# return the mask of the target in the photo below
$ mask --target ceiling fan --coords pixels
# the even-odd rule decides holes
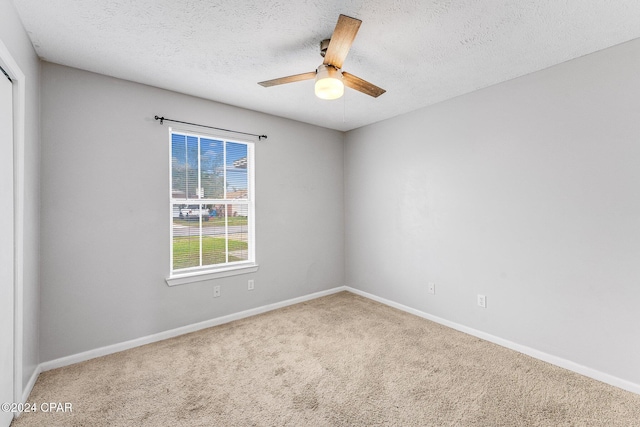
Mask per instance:
[[[315,79],[315,95],[323,99],[338,99],[344,94],[344,85],[358,91],[376,98],[387,91],[354,75],[340,70],[362,22],[361,20],[346,16],[341,14],[330,39],[322,40],[320,44],[320,54],[324,57],[324,61],[315,71],[259,82],[261,86],[266,87],[306,80]]]

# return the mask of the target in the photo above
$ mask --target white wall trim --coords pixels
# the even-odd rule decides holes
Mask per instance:
[[[36,366],[36,367],[24,389],[22,395],[21,400],[16,400],[16,402],[21,403],[26,403],[40,374],[43,371],[40,364]],[[14,418],[18,418],[21,414],[21,412],[14,413]]]
[[[34,371],[24,389],[24,391],[22,395],[22,399],[20,402],[24,403],[27,402],[29,396],[42,370],[41,364],[39,364]],[[17,413],[18,415],[21,413]]]
[[[635,393],[640,395],[640,385],[602,372],[560,357],[549,354],[472,328],[444,319],[378,296],[347,286],[345,286],[345,290],[361,296],[381,303],[386,305],[440,324],[510,349],[554,365],[577,373],[622,389]]]
[[[640,385],[619,378],[553,355],[474,329],[421,311],[348,286],[341,286],[335,288],[255,308],[147,336],[124,342],[99,348],[41,363],[35,371],[25,389],[22,401],[26,401],[40,373],[133,348],[211,327],[216,326],[303,302],[344,291],[348,291],[361,296],[420,317],[516,351],[557,366],[640,395]]]
[[[168,286],[173,286],[227,277],[244,274],[254,273],[259,269],[259,265],[252,262],[251,263],[239,265],[233,265],[215,270],[211,270],[180,274],[173,275],[165,279]],[[170,242],[174,242],[172,238]]]
[[[14,219],[15,223],[14,238],[15,251],[14,270],[14,398],[17,403],[23,392],[22,380],[23,372],[23,317],[24,243],[24,164],[26,117],[26,77],[4,43],[0,39],[0,64],[13,80],[14,150]]]
[[[347,290],[343,285],[335,288],[271,304],[216,318],[131,340],[60,358],[42,363],[38,366],[39,372],[42,372],[66,366],[133,348],[155,342],[160,341],[207,328],[227,323],[274,310],[295,304],[307,301]]]

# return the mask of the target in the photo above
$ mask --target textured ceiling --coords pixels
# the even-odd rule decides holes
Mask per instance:
[[[311,1],[305,0],[12,0],[39,56],[45,60],[339,130],[349,130],[404,113],[640,37],[640,0],[435,0]],[[256,82],[314,70],[322,61],[318,47],[321,40],[330,36],[340,13],[360,19],[364,21],[342,68],[385,89],[387,93],[375,99],[349,89],[341,100],[329,101],[318,100],[313,94],[313,80],[266,88]]]

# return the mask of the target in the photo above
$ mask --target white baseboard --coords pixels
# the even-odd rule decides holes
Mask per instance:
[[[42,371],[42,365],[40,364],[36,366],[36,367],[30,378],[23,391],[22,398],[22,403],[26,402],[37,380],[39,375]]]
[[[348,291],[361,296],[435,322],[451,328],[530,356],[546,362],[631,392],[640,394],[640,385],[619,378],[553,355],[474,329],[421,311],[348,286],[341,286],[335,288],[259,307],[170,330],[120,343],[99,348],[41,363],[36,368],[24,390],[23,397],[23,402],[27,401],[29,395],[40,373],[129,349],[234,321],[343,291]]]
[[[602,372],[579,364],[566,359],[543,352],[484,332],[447,320],[421,311],[377,296],[351,287],[345,286],[345,290],[361,296],[432,321],[482,339],[516,351],[554,365],[577,373],[605,383],[640,395],[640,385]]]
[[[37,365],[28,382],[24,388],[21,397],[21,403],[26,403],[31,392],[39,376],[42,371],[41,364]],[[21,412],[17,412],[14,414],[14,418],[18,418],[21,414]]]
[[[277,309],[299,303],[347,290],[342,286],[327,290],[255,308],[174,329],[119,343],[56,359],[41,363],[36,371],[38,373],[66,366],[133,348],[211,327],[216,326]],[[37,378],[34,372],[33,384]]]

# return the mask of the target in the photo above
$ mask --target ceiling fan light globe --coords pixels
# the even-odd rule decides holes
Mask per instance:
[[[318,98],[329,100],[337,99],[343,96],[344,92],[344,85],[341,72],[334,67],[325,65],[318,66],[315,84],[315,93]]]
[[[344,85],[341,80],[334,78],[325,78],[316,81],[315,86],[315,93],[318,98],[329,100],[337,99],[343,96],[344,92]]]

